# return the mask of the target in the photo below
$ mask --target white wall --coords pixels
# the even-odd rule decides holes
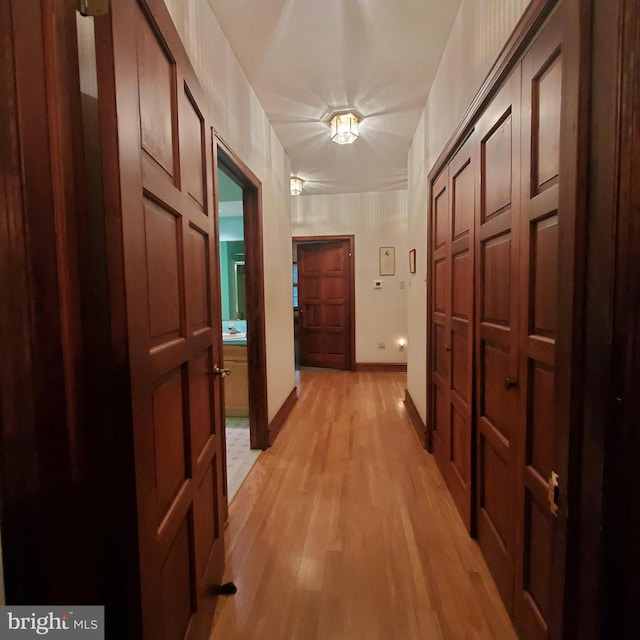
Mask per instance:
[[[426,290],[425,283],[427,272],[426,258],[427,236],[427,176],[472,101],[528,4],[528,0],[463,0],[453,27],[423,113],[408,154],[408,230],[411,240],[417,247],[417,270],[408,292],[408,337],[412,347],[408,355],[408,390],[423,420],[427,417],[426,394]]]
[[[290,163],[263,110],[206,0],[164,0],[167,6],[203,88],[209,100],[214,129],[262,182],[264,264],[265,272],[265,317],[267,340],[267,372],[269,421],[273,418],[295,385],[294,376],[293,327],[291,277],[291,216],[289,186]]]
[[[407,238],[407,191],[386,191],[366,193],[298,196],[292,198],[292,235],[297,236],[340,235],[351,234],[355,235],[356,363],[404,363],[413,346],[409,341],[405,351],[400,352],[397,345],[398,339],[407,337],[407,289],[409,277]],[[379,250],[381,246],[395,246],[395,276],[379,276]],[[374,280],[382,280],[383,287],[380,291],[373,288]],[[378,347],[379,341],[387,345],[383,350]]]

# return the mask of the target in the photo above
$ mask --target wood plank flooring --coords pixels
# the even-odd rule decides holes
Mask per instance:
[[[226,580],[234,580],[239,593],[218,600],[211,640],[364,640],[513,639],[517,638],[476,543],[468,537],[432,457],[422,449],[403,405],[406,374],[308,371],[299,372],[299,399],[274,446],[262,454],[231,504],[226,534],[227,558]]]

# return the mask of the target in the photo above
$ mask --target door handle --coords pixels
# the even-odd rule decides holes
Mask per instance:
[[[219,368],[216,363],[213,368],[213,373],[223,378],[227,377],[227,376],[231,375],[231,370],[226,368]]]
[[[511,390],[513,388],[517,387],[517,382],[508,378],[506,378],[504,382],[504,386],[507,391]]]

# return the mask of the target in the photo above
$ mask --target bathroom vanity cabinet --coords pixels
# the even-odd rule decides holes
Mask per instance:
[[[247,417],[249,413],[248,377],[247,349],[246,345],[236,344],[223,344],[224,366],[231,371],[231,375],[225,378],[225,413],[229,416],[234,416]]]

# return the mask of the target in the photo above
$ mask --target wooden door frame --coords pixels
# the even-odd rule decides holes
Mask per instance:
[[[216,213],[219,209],[217,171],[220,166],[239,184],[243,193],[243,218],[245,254],[252,257],[245,266],[246,282],[247,350],[249,390],[250,445],[254,449],[267,449],[272,442],[269,431],[266,362],[266,342],[264,286],[263,229],[262,200],[262,183],[223,139],[215,133],[214,150],[214,196]]]
[[[356,372],[355,317],[355,236],[352,234],[348,235],[326,235],[304,236],[292,236],[292,243],[327,243],[335,241],[349,241],[349,251],[351,258],[349,265],[349,283],[350,289],[349,293],[350,327],[348,332],[350,343],[350,354],[349,371]]]
[[[0,5],[0,84],[4,89],[0,104],[0,317],[3,355],[0,359],[0,500],[6,601],[13,603],[45,604],[54,601],[96,602],[103,584],[100,471],[99,426],[86,418],[92,407],[89,397],[87,338],[91,336],[90,319],[85,323],[82,315],[86,198],[84,172],[75,10],[70,4],[44,0],[1,0]]]
[[[119,364],[108,315],[107,257],[102,209],[92,210],[86,170],[77,45],[76,12],[71,3],[47,0],[0,0],[0,22],[2,34],[0,76],[7,93],[0,102],[1,167],[0,207],[11,223],[0,225],[1,327],[12,335],[1,362],[2,399],[0,412],[2,485],[2,524],[6,596],[9,603],[104,603],[111,612],[111,624],[127,637],[141,636],[136,535],[123,535],[123,530],[135,530],[135,499],[132,449],[123,436],[131,412],[127,399],[128,380]],[[96,20],[96,29],[108,23],[109,16]],[[107,110],[104,116],[113,120],[114,114]]]
[[[563,217],[559,228],[555,398],[556,425],[565,425],[563,429],[556,428],[555,453],[555,470],[561,479],[557,517],[563,534],[555,537],[549,619],[549,639],[572,638],[571,626],[582,627],[584,621],[578,621],[575,609],[575,593],[580,589],[578,575],[580,567],[575,564],[575,557],[579,550],[575,541],[581,532],[578,517],[581,496],[576,484],[580,475],[582,430],[581,406],[584,395],[582,384],[584,360],[587,350],[583,340],[584,332],[585,261],[586,243],[589,151],[591,47],[591,3],[578,0],[564,0],[562,27],[562,54],[563,58],[560,148],[559,208]]]
[[[640,439],[638,431],[638,414],[640,403],[637,392],[640,381],[640,244],[640,187],[638,179],[640,172],[640,131],[638,126],[640,111],[640,1],[626,0],[621,7],[621,25],[618,37],[621,41],[619,75],[617,79],[619,100],[616,159],[611,168],[616,170],[618,179],[615,197],[613,236],[614,242],[611,321],[612,329],[611,373],[607,397],[603,398],[609,421],[605,433],[602,512],[604,584],[602,635],[624,640],[640,637],[640,620],[637,614],[638,594],[640,590],[640,556],[637,538],[640,527],[640,501],[635,486],[638,481],[638,457],[640,453]],[[607,388],[606,379],[602,379],[601,389]]]
[[[590,112],[583,146],[589,150],[580,174],[585,190],[580,226],[585,228],[585,247],[580,258],[582,270],[583,331],[576,337],[582,341],[584,354],[581,383],[582,401],[575,417],[575,452],[571,458],[569,498],[576,497],[572,518],[576,531],[568,555],[568,570],[574,577],[575,587],[569,594],[574,612],[573,620],[565,619],[565,639],[596,640],[604,636],[611,616],[619,618],[615,606],[620,579],[611,570],[608,555],[621,544],[623,554],[630,544],[629,538],[622,540],[615,538],[615,526],[609,528],[621,503],[620,498],[628,488],[623,482],[626,471],[637,481],[637,469],[624,468],[619,449],[620,406],[616,400],[620,378],[615,320],[616,302],[616,239],[620,217],[627,215],[631,198],[638,198],[638,180],[629,181],[633,159],[626,145],[637,144],[637,128],[633,139],[632,117],[639,107],[633,93],[633,72],[630,63],[634,56],[637,75],[638,44],[627,40],[638,19],[638,0],[592,0],[583,20],[590,29],[591,43],[589,65],[590,76],[583,100],[590,100]],[[576,25],[581,11],[587,11],[577,0],[570,1]],[[638,571],[630,555],[627,571]]]

